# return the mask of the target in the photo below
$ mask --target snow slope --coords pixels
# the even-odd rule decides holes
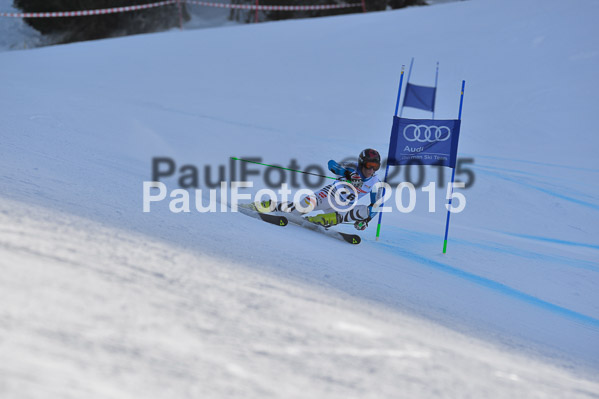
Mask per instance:
[[[0,104],[0,218],[0,263],[2,270],[0,297],[0,390],[4,397],[126,397],[133,396],[356,397],[597,397],[599,361],[598,229],[599,191],[594,183],[599,175],[592,111],[597,108],[598,29],[593,22],[599,6],[590,0],[576,2],[478,0],[390,12],[130,37],[0,54],[0,70],[5,78]],[[153,204],[151,213],[142,213],[142,181],[151,179],[151,157],[164,156],[199,167],[204,199],[208,198],[203,168],[224,165],[229,175],[229,157],[261,156],[265,162],[286,165],[294,158],[304,167],[354,155],[369,145],[386,152],[400,68],[416,56],[412,82],[432,85],[436,60],[441,64],[437,118],[456,117],[461,79],[466,82],[460,155],[474,158],[475,183],[463,192],[468,200],[465,212],[452,216],[448,254],[441,254],[444,224],[443,189],[436,190],[436,213],[428,213],[428,197],[419,191],[415,212],[385,214],[381,239],[376,243],[372,225],[357,248],[292,226],[282,229],[234,213],[171,213],[167,202]],[[426,168],[427,181],[437,179],[437,169]],[[177,177],[165,180],[171,190],[177,188]],[[252,193],[265,184],[257,175]],[[407,109],[404,116],[425,116]]]

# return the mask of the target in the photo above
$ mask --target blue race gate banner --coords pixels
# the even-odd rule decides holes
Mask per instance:
[[[404,95],[403,107],[410,107],[424,110],[434,112],[435,105],[436,91],[436,87],[421,86],[407,83]]]
[[[457,157],[457,151],[461,120],[434,120],[401,118],[394,116],[388,159],[388,165],[422,164],[427,165],[438,165],[455,168]]]

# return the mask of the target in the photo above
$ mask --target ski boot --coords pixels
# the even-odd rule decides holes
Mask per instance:
[[[256,202],[252,203],[254,210],[260,213],[270,213],[276,210],[276,202],[271,200],[264,200],[266,201]]]
[[[342,218],[339,214],[335,212],[325,214],[321,214],[314,216],[305,218],[310,222],[321,225],[326,228],[336,225],[342,222]]]

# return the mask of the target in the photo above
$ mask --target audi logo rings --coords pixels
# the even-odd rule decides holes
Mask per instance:
[[[431,142],[445,141],[449,139],[451,135],[451,129],[446,126],[431,126],[423,125],[409,124],[404,128],[403,133],[405,139],[412,142],[416,141],[421,142]]]

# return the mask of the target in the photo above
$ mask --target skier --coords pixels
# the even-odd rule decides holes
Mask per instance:
[[[303,216],[312,211],[323,211],[323,213],[305,217],[308,221],[321,225],[327,228],[342,223],[349,223],[354,222],[354,227],[358,230],[363,230],[368,226],[368,222],[375,216],[372,207],[377,198],[377,193],[372,191],[373,187],[380,181],[375,173],[380,168],[381,162],[380,155],[376,150],[369,148],[361,152],[357,162],[344,162],[340,164],[333,160],[328,161],[329,170],[340,177],[333,183],[322,188],[313,195],[303,197],[298,207],[292,202],[280,203],[270,200],[263,201],[254,205],[256,211],[266,213],[275,211],[286,212],[299,216]],[[355,203],[370,192],[370,205],[356,205]]]

